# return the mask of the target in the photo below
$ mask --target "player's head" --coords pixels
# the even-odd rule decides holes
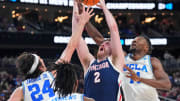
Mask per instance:
[[[16,66],[20,72],[21,73],[26,76],[26,79],[33,78],[35,78],[39,76],[42,72],[46,71],[46,67],[43,60],[36,54],[34,54],[25,52],[23,53],[19,56],[18,57],[16,62]]]
[[[103,58],[107,56],[110,56],[111,54],[111,48],[110,39],[106,39],[108,40],[105,40],[100,44],[97,55],[97,58]]]
[[[137,36],[133,41],[130,47],[130,52],[134,53],[135,52],[144,52],[146,54],[151,54],[152,50],[152,46],[150,40],[147,36],[143,35],[139,35],[141,36]]]
[[[57,92],[60,98],[61,97],[67,96],[67,95],[77,91],[78,83],[78,77],[76,69],[78,68],[78,65],[67,63],[59,63],[61,64],[56,64],[57,71],[56,78],[55,78],[53,83],[54,85],[54,92]]]

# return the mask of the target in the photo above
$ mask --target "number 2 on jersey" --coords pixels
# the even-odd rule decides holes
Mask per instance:
[[[101,82],[100,77],[100,73],[99,72],[95,72],[94,74],[95,78],[94,79],[94,83],[98,83]]]
[[[43,100],[43,97],[41,93],[39,92],[41,92],[40,88],[38,84],[31,84],[33,85],[29,85],[28,88],[29,91],[32,91],[31,96],[32,100],[35,101],[39,101]],[[53,97],[55,95],[52,88],[50,88],[50,84],[49,80],[45,80],[44,83],[42,90],[43,95],[44,94],[49,93],[49,97]]]

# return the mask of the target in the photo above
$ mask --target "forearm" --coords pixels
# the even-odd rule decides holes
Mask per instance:
[[[75,50],[75,49],[78,45],[79,43],[80,38],[81,40],[82,31],[83,33],[83,28],[84,28],[82,24],[82,26],[80,25],[79,27],[75,27],[77,28],[76,31],[73,31],[72,35],[68,44],[62,54],[60,58],[60,62],[62,60],[68,62],[70,62],[72,55]]]
[[[82,25],[78,25],[78,27],[73,28],[72,31],[72,35],[70,40],[69,43],[70,46],[76,48],[79,43],[79,42],[81,39],[82,34],[84,29],[84,25],[86,24],[80,24]]]
[[[109,10],[105,7],[104,6],[103,10],[105,14],[106,20],[111,33],[110,36],[111,34],[111,46],[112,50],[113,62],[114,60],[115,64],[119,64],[118,65],[121,71],[125,63],[124,54],[120,39],[120,37],[118,27],[114,17],[113,16]]]
[[[103,11],[105,15],[106,21],[110,30],[110,32],[114,32],[112,31],[117,32],[118,32],[118,27],[116,22],[113,16],[109,10],[108,10],[106,6],[105,8],[104,6]]]
[[[97,29],[98,28],[95,28],[89,21],[85,26],[87,32],[89,36],[93,38],[93,40],[97,43],[95,44],[99,45],[103,42],[104,38],[101,34]]]
[[[140,82],[144,83],[158,89],[169,90],[170,90],[171,86],[171,84],[169,80],[164,80],[166,79],[162,80],[148,79],[140,78]]]

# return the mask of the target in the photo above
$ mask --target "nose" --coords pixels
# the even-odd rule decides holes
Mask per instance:
[[[136,43],[136,40],[133,40],[132,43]]]

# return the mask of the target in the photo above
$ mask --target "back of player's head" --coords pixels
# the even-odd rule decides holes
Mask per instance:
[[[78,65],[67,63],[60,63],[62,64],[58,64],[56,65],[57,71],[56,77],[53,83],[54,85],[54,92],[57,92],[59,96],[59,97],[63,97],[69,95],[67,94],[71,94],[75,89],[75,85],[76,87],[77,85],[76,83],[78,79],[77,72],[75,69],[79,66]]]
[[[37,68],[42,65],[40,61],[38,56],[35,54],[30,53],[26,52],[23,53],[19,56],[18,57],[16,61],[16,66],[21,74],[26,76],[26,79],[33,78],[35,78],[39,76],[42,71],[41,71]]]
[[[146,41],[149,49],[148,50],[147,54],[151,54],[152,52],[152,48],[153,50],[151,42],[148,36],[144,35],[141,35],[137,37],[143,37]]]

